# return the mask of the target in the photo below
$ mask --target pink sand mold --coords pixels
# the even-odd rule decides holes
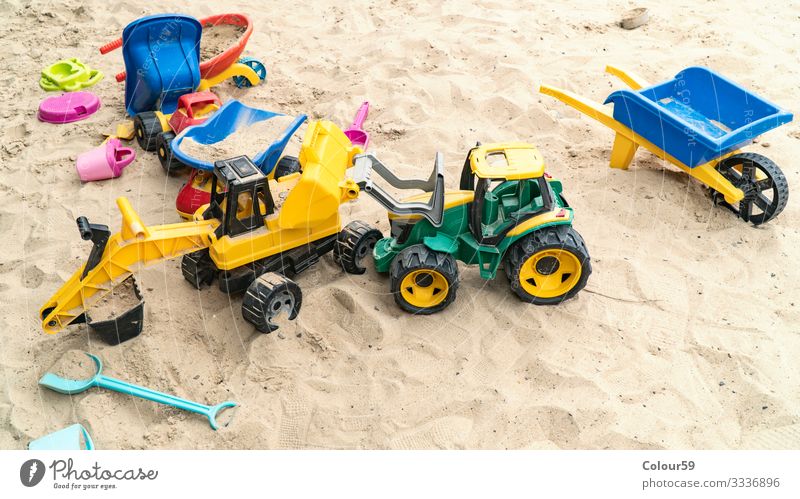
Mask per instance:
[[[81,91],[62,94],[62,95],[45,99],[40,104],[38,112],[38,117],[40,121],[58,124],[68,123],[86,119],[97,111],[101,107],[100,99],[93,93],[86,91]]]
[[[100,146],[79,155],[76,162],[76,166],[80,179],[84,182],[109,179],[118,177],[122,174],[122,170],[132,162],[135,158],[135,151],[127,147],[122,147],[121,141],[116,138],[111,138]]]

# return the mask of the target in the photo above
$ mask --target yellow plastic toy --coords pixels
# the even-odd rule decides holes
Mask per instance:
[[[198,289],[218,277],[220,289],[229,293],[244,292],[242,315],[260,331],[269,332],[277,328],[273,320],[284,311],[293,320],[300,310],[302,296],[299,287],[285,275],[297,274],[317,262],[322,255],[333,249],[342,230],[338,209],[341,203],[359,197],[359,187],[345,175],[361,148],[352,145],[340,129],[330,122],[318,121],[311,124],[306,132],[299,156],[302,172],[276,180],[268,179],[245,155],[215,163],[211,202],[198,210],[190,222],[147,227],[125,197],[118,198],[117,202],[122,218],[121,232],[111,236],[107,226],[89,224],[84,217],[77,219],[83,239],[94,241],[94,246],[86,263],[40,309],[43,331],[53,334],[70,324],[85,318],[84,314],[104,296],[134,273],[137,267],[181,256],[183,277]],[[338,247],[336,258],[358,264],[347,271],[362,272],[360,247]],[[124,324],[119,324],[119,330],[127,330]],[[130,336],[139,335],[141,327]]]
[[[444,187],[443,155],[437,154],[432,173],[427,180],[398,178],[371,153],[356,157],[354,179],[361,189],[387,208],[391,234],[375,243],[373,254],[376,271],[389,273],[389,289],[399,307],[413,314],[431,314],[443,310],[454,301],[460,281],[458,261],[468,265],[477,265],[482,279],[494,279],[499,268],[504,265],[512,291],[523,301],[543,305],[557,304],[576,295],[586,284],[591,272],[591,261],[583,239],[572,226],[573,212],[562,195],[562,183],[546,174],[543,158],[537,148],[531,144],[512,142],[478,145],[468,152],[462,171],[459,191],[446,191]],[[377,176],[398,190],[419,190],[424,192],[397,201],[372,180]],[[352,221],[343,231],[354,237],[365,230]]]
[[[652,86],[637,74],[612,66],[607,66],[605,71],[618,77],[632,90],[620,90],[611,94],[605,103],[614,103],[613,108],[583,98],[569,91],[542,84],[539,92],[552,96],[612,129],[616,133],[609,162],[612,168],[627,169],[640,146],[677,167],[710,188],[714,202],[730,209],[745,221],[758,225],[776,217],[785,207],[788,196],[788,184],[783,173],[772,161],[758,154],[744,152],[740,149],[761,133],[792,120],[792,115],[707,68],[693,67],[684,70],[671,80]]]

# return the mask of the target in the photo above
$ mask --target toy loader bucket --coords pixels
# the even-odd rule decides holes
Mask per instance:
[[[304,138],[298,158],[302,166],[302,175],[296,186],[291,191],[280,210],[279,221],[280,227],[285,229],[312,228],[338,214],[338,209],[343,199],[353,199],[358,195],[357,191],[350,192],[343,196],[341,183],[352,164],[353,157],[362,151],[361,147],[353,146],[350,141],[336,125],[328,121],[317,121],[310,124]]]
[[[427,219],[435,227],[441,226],[443,218],[444,206],[444,193],[443,154],[437,152],[433,171],[427,180],[411,179],[401,179],[396,176],[372,154],[368,153],[356,156],[354,180],[360,188],[368,193],[390,212],[399,215],[419,215]],[[431,193],[430,199],[426,202],[400,202],[396,200],[380,187],[374,184],[372,178],[373,172],[383,179],[392,186],[399,189],[413,189]]]

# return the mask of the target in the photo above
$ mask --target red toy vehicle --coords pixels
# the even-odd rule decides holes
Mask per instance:
[[[197,125],[204,122],[210,115],[221,107],[221,100],[213,93],[209,91],[202,91],[183,95],[179,98],[177,110],[169,117],[168,125],[169,129],[160,133],[156,137],[156,148],[160,162],[166,173],[170,173],[184,166],[180,161],[173,156],[170,144],[177,135],[187,127]]]
[[[211,181],[213,176],[213,172],[199,169],[192,169],[189,178],[179,191],[176,201],[176,209],[181,217],[186,220],[190,220],[198,208],[210,202]],[[274,179],[300,172],[300,164],[298,159],[292,156],[283,156],[278,162],[274,171]]]
[[[186,220],[190,220],[197,209],[201,206],[210,202],[210,185],[213,172],[195,169],[193,168],[187,181],[180,190],[176,199],[176,209],[181,217]]]

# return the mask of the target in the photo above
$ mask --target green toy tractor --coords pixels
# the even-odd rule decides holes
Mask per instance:
[[[460,190],[444,191],[443,156],[437,153],[433,172],[428,180],[399,179],[371,153],[356,156],[354,179],[361,189],[367,192],[389,211],[391,235],[381,239],[378,231],[352,223],[340,234],[335,255],[365,255],[372,249],[377,272],[389,273],[391,290],[398,305],[406,311],[417,314],[431,314],[442,310],[454,301],[459,283],[457,260],[470,264],[477,264],[482,278],[492,280],[503,263],[512,289],[523,301],[536,304],[556,304],[573,296],[585,286],[591,271],[590,258],[582,237],[572,228],[573,212],[562,195],[562,184],[545,173],[541,155],[534,146],[522,143],[476,145],[467,155],[460,182]],[[398,201],[371,180],[375,173],[394,188],[420,190],[424,192]],[[336,257],[342,266],[354,266],[353,262]]]

